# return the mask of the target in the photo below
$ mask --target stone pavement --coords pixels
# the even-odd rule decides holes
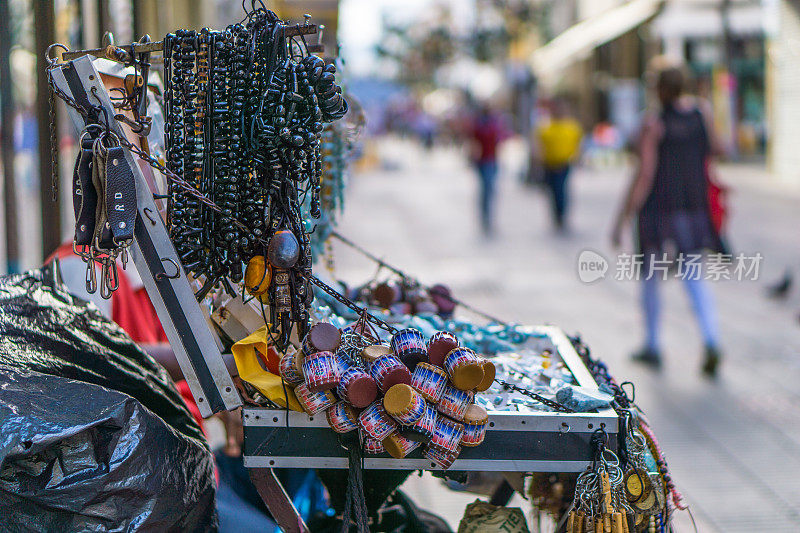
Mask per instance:
[[[377,144],[382,166],[353,176],[340,229],[342,233],[427,283],[447,282],[458,297],[503,319],[524,323],[552,323],[581,336],[595,354],[603,358],[619,381],[630,380],[636,383],[636,400],[648,416],[660,440],[676,482],[690,504],[700,532],[797,531],[800,520],[800,394],[800,290],[797,286],[786,301],[778,302],[765,298],[765,286],[779,278],[788,266],[800,277],[799,191],[776,185],[759,166],[738,165],[721,168],[721,176],[734,187],[729,238],[733,251],[763,254],[758,281],[717,281],[712,286],[718,303],[725,359],[719,380],[710,383],[699,376],[702,345],[687,297],[677,280],[662,283],[664,369],[657,374],[631,364],[627,358],[643,341],[637,282],[614,280],[616,258],[608,240],[612,216],[631,170],[627,169],[576,170],[572,178],[571,232],[560,236],[551,231],[544,195],[518,184],[519,152],[513,145],[504,150],[497,207],[498,232],[490,241],[479,236],[476,220],[476,178],[457,149],[425,151],[406,141],[384,140]],[[337,243],[336,268],[340,278],[358,283],[374,276],[374,265]],[[577,276],[577,256],[585,249],[595,250],[611,262],[606,278],[591,284],[582,283]],[[446,516],[455,529],[465,504],[475,499],[473,495],[451,494],[432,510]],[[423,506],[434,491],[444,491],[436,480],[427,476],[407,482],[407,488]],[[677,517],[678,532],[694,530],[686,512]]]

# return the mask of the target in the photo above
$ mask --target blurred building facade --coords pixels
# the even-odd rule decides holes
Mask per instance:
[[[587,127],[606,122],[613,124],[625,139],[634,134],[640,110],[646,107],[645,74],[653,57],[665,55],[684,65],[695,80],[695,91],[714,103],[717,126],[732,157],[763,154],[767,146],[769,126],[767,113],[766,54],[771,7],[769,2],[761,0],[565,0],[551,3],[543,33],[553,37],[533,53],[531,63],[542,84],[552,92],[566,93],[575,101],[581,119]]]
[[[717,0],[713,2],[694,0],[672,0],[653,22],[653,34],[661,41],[664,55],[681,60],[687,67],[695,79],[697,92],[713,102],[718,133],[731,156],[747,156],[764,152],[767,140],[766,93],[765,87],[768,4],[759,0]]]
[[[780,0],[775,7],[773,34],[768,43],[767,50],[767,110],[769,134],[768,160],[771,173],[782,181],[800,186],[800,152],[797,148],[797,143],[800,138],[800,63],[800,3],[796,0]]]
[[[614,124],[624,142],[634,135],[644,101],[642,80],[649,58],[659,53],[660,47],[650,32],[650,23],[662,9],[664,2],[657,0],[568,0],[552,3],[544,27],[544,35],[553,37],[532,54],[531,63],[545,93],[564,95],[573,102],[578,116],[587,129],[602,123]]]

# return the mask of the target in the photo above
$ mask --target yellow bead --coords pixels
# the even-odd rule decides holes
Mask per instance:
[[[251,258],[247,265],[245,273],[245,286],[247,290],[251,295],[258,296],[264,294],[267,290],[270,284],[271,278],[271,268],[267,263],[264,257],[259,255]]]

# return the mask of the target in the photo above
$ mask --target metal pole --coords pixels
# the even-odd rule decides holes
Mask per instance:
[[[18,229],[16,203],[15,170],[15,154],[13,133],[14,121],[14,104],[13,85],[11,79],[10,57],[11,39],[11,18],[9,2],[3,0],[0,4],[0,148],[2,154],[3,191],[6,240],[6,251],[7,273],[19,271]]]
[[[52,146],[50,135],[51,121],[58,132],[56,117],[50,117],[50,93],[46,71],[45,53],[49,45],[55,41],[54,10],[54,0],[38,0],[33,3],[35,35],[35,47],[37,71],[37,92],[36,107],[38,130],[38,138],[41,222],[42,228],[42,254],[45,259],[60,245],[61,235],[61,221],[59,204],[53,201],[51,186],[52,174],[59,169],[54,167],[51,152],[58,146]]]
[[[134,40],[138,40],[145,33],[144,28],[144,14],[143,12],[144,8],[142,0],[132,0],[132,10],[133,32]]]

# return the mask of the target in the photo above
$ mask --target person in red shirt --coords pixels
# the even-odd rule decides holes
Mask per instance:
[[[154,307],[135,268],[131,262],[125,270],[117,263],[119,286],[108,301],[101,298],[99,292],[91,294],[86,290],[86,263],[72,251],[72,242],[60,246],[47,261],[58,258],[61,278],[70,292],[92,303],[107,317],[115,322],[146,352],[165,368],[174,381],[187,407],[205,434],[205,425],[188,385],[185,380]],[[256,531],[275,531],[277,527],[252,483],[242,460],[242,445],[244,438],[240,412],[222,412],[217,415],[225,426],[226,439],[223,448],[215,453],[217,484],[217,508],[221,532],[249,530]],[[280,471],[280,478],[293,498],[306,498],[306,520],[315,512],[328,507],[324,491],[314,471],[306,469],[288,469]]]
[[[61,277],[70,292],[95,304],[102,313],[120,326],[131,338],[140,347],[166,369],[174,381],[187,407],[204,431],[204,423],[187,383],[183,378],[181,371],[159,319],[140,278],[137,271],[131,264],[124,270],[118,265],[119,286],[109,300],[102,299],[98,293],[91,294],[86,290],[85,281],[86,263],[73,252],[72,243],[65,243],[60,246],[47,261],[58,258]]]
[[[470,126],[468,131],[471,144],[472,161],[478,173],[480,180],[480,195],[479,208],[481,228],[485,236],[493,235],[494,227],[493,211],[498,169],[497,158],[498,148],[500,144],[508,135],[499,117],[488,104],[482,104],[479,109]]]

